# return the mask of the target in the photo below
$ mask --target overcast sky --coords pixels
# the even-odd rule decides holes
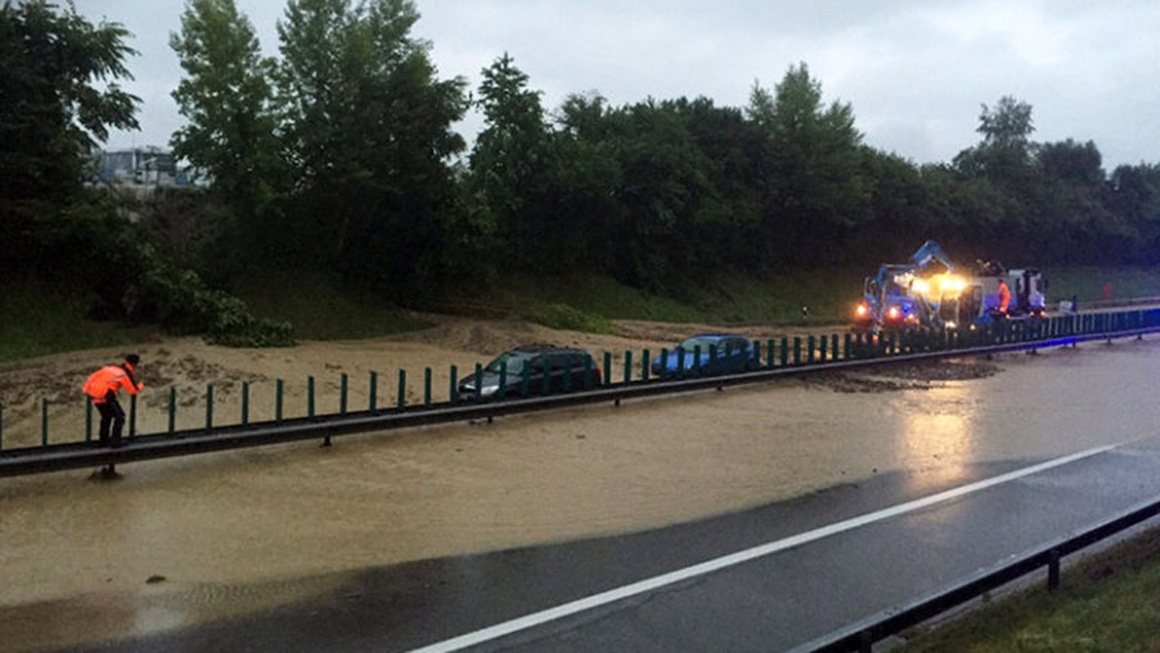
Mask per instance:
[[[1013,0],[989,2],[974,0],[818,1],[756,0],[416,0],[421,17],[412,34],[429,41],[441,77],[463,76],[474,90],[482,70],[507,50],[551,111],[570,93],[597,91],[616,106],[642,100],[705,96],[724,106],[745,106],[754,81],[772,90],[792,64],[805,61],[828,101],[850,102],[867,143],[919,163],[949,161],[961,150],[978,142],[976,130],[982,103],[993,106],[1003,94],[1032,104],[1036,141],[1094,140],[1109,172],[1117,165],[1160,161],[1160,3],[1156,0]],[[140,133],[113,133],[108,146],[165,145],[182,120],[170,95],[182,72],[168,43],[169,32],[178,31],[183,3],[176,0],[75,0],[79,12],[91,19],[120,22],[135,35],[129,43],[142,54],[127,62],[136,79],[125,86],[143,99]],[[236,0],[240,10],[249,16],[268,55],[277,53],[276,21],[284,14],[284,0]],[[470,141],[480,125],[477,117],[459,126]]]

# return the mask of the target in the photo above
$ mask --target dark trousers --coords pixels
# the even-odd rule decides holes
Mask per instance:
[[[100,414],[99,439],[101,443],[115,449],[120,446],[125,418],[125,413],[116,398],[112,396],[102,403],[97,403],[96,406]]]

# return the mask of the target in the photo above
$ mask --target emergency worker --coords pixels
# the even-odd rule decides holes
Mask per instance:
[[[125,414],[118,400],[119,391],[123,388],[131,395],[135,395],[143,388],[143,384],[136,379],[136,367],[140,360],[138,354],[127,354],[120,365],[109,365],[101,368],[88,377],[83,387],[84,393],[91,397],[101,416],[99,431],[100,442],[114,449],[120,447]]]
[[[999,280],[999,312],[1004,316],[1006,316],[1008,312],[1011,295],[1010,291],[1004,280]]]

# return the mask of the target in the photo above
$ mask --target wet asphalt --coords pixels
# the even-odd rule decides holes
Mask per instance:
[[[1147,439],[971,493],[935,505],[869,523],[729,567],[476,643],[470,651],[782,651],[888,608],[905,604],[987,567],[1160,495],[1160,439]],[[78,650],[93,651],[411,651],[722,556],[787,538],[1042,462],[1035,459],[966,466],[954,480],[911,473],[890,473],[756,509],[636,534],[412,563],[365,571],[330,595],[239,618]]]

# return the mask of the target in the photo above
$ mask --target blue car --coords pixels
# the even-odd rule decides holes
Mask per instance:
[[[658,356],[653,359],[651,367],[653,373],[665,377],[683,372],[686,376],[692,376],[696,374],[711,375],[733,373],[754,370],[758,367],[752,342],[743,336],[719,334],[703,334],[692,336],[678,345],[664,357]],[[698,350],[700,356],[699,363],[697,357]]]

